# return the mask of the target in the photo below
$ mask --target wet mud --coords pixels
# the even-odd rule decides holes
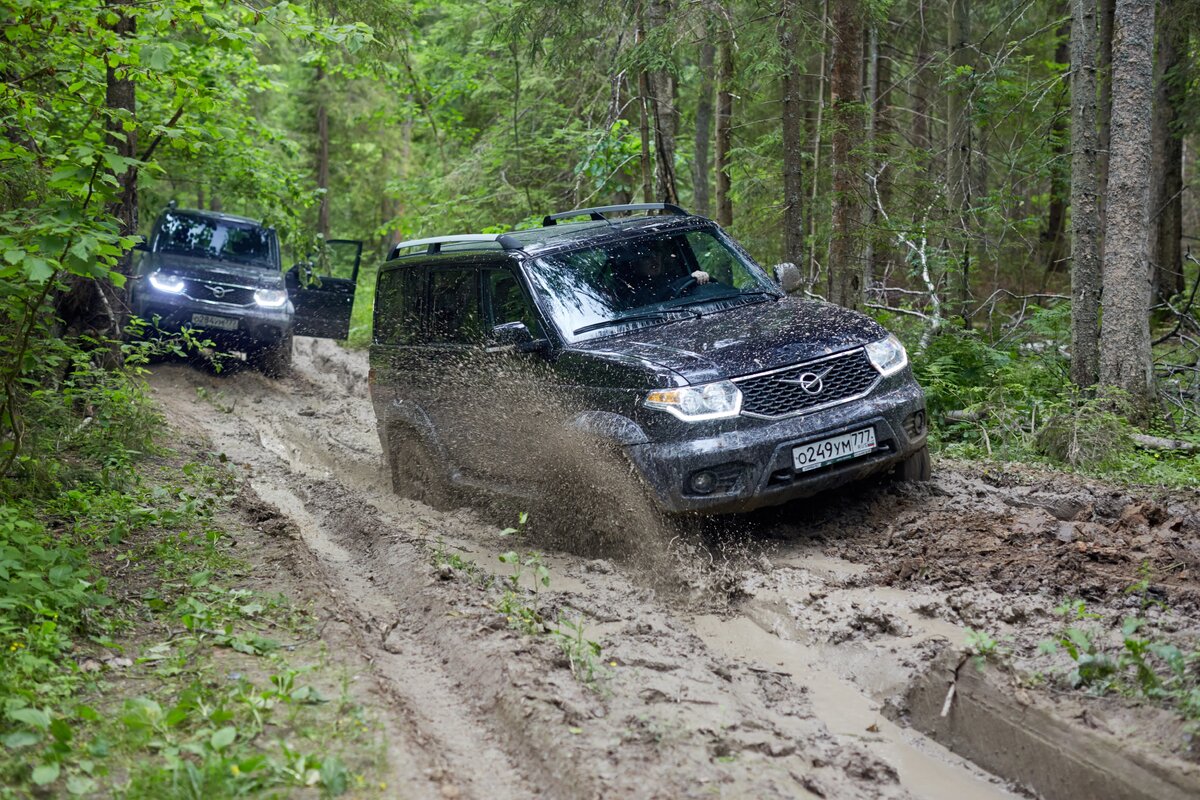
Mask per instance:
[[[1124,589],[1142,579],[1142,597],[1165,597],[1177,630],[1187,633],[1198,596],[1196,498],[1139,497],[1078,480],[940,464],[935,482],[914,488],[877,481],[828,497],[706,525],[661,525],[625,481],[620,462],[603,462],[565,434],[576,460],[536,502],[481,502],[438,510],[392,493],[366,388],[366,357],[321,340],[297,340],[295,374],[275,381],[249,371],[217,376],[174,364],[157,366],[150,382],[171,424],[224,453],[246,480],[245,511],[293,538],[359,630],[357,642],[389,697],[407,746],[437,753],[425,773],[434,791],[446,784],[465,797],[844,797],[999,798],[1023,796],[1023,788],[976,765],[910,724],[912,690],[965,642],[968,629],[985,629],[1028,645],[1058,624],[1050,610],[1062,596],[1079,596],[1112,617],[1136,599]],[[542,550],[551,578],[535,599],[542,619],[578,621],[602,649],[595,691],[580,684],[553,638],[516,633],[496,609],[496,592],[464,570],[434,564],[434,553],[451,553],[487,573],[506,574],[496,556],[512,548]],[[533,515],[525,542],[498,533],[518,504]],[[1165,759],[1180,756],[1179,738],[1155,736],[1147,722],[1148,748]]]

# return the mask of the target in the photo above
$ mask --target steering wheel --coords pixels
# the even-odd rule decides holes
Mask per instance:
[[[675,299],[681,296],[689,289],[699,284],[698,280],[694,277],[690,275],[686,275],[673,282],[671,290],[667,299]]]

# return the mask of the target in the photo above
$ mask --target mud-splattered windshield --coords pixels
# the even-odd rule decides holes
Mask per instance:
[[[155,244],[156,252],[231,262],[242,265],[274,269],[275,261],[273,255],[271,231],[255,224],[168,212],[163,218]]]
[[[542,257],[527,264],[539,303],[568,341],[579,341],[623,332],[638,326],[658,324],[744,303],[779,297],[779,291],[764,273],[712,230],[697,230],[624,241]]]

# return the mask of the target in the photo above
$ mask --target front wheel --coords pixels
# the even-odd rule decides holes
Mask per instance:
[[[924,445],[918,450],[910,455],[896,467],[895,475],[897,479],[906,482],[924,482],[930,480],[932,465],[928,445]]]
[[[450,506],[451,492],[440,463],[412,430],[398,428],[389,438],[389,448],[388,459],[391,472],[393,491],[398,495],[421,502],[437,510],[445,510]]]

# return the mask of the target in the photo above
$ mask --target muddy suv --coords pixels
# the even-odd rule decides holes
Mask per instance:
[[[316,277],[312,261],[296,265],[286,273],[282,272],[279,242],[275,230],[249,218],[214,212],[169,208],[160,215],[147,242],[137,248],[142,253],[132,284],[132,313],[166,333],[190,327],[219,350],[244,352],[248,361],[270,374],[283,374],[291,365],[293,334],[345,338],[348,334],[362,244],[356,241],[336,240],[328,242],[318,262],[334,274]]]
[[[578,210],[547,216],[541,228],[501,234],[440,237],[400,243],[380,270],[376,291],[370,386],[384,452],[398,491],[436,504],[457,486],[505,491],[546,472],[538,467],[563,456],[562,426],[608,444],[632,464],[662,512],[712,514],[741,512],[806,496],[890,469],[910,481],[929,478],[925,402],[900,341],[871,319],[831,304],[789,296],[716,223],[667,204],[639,204]]]

